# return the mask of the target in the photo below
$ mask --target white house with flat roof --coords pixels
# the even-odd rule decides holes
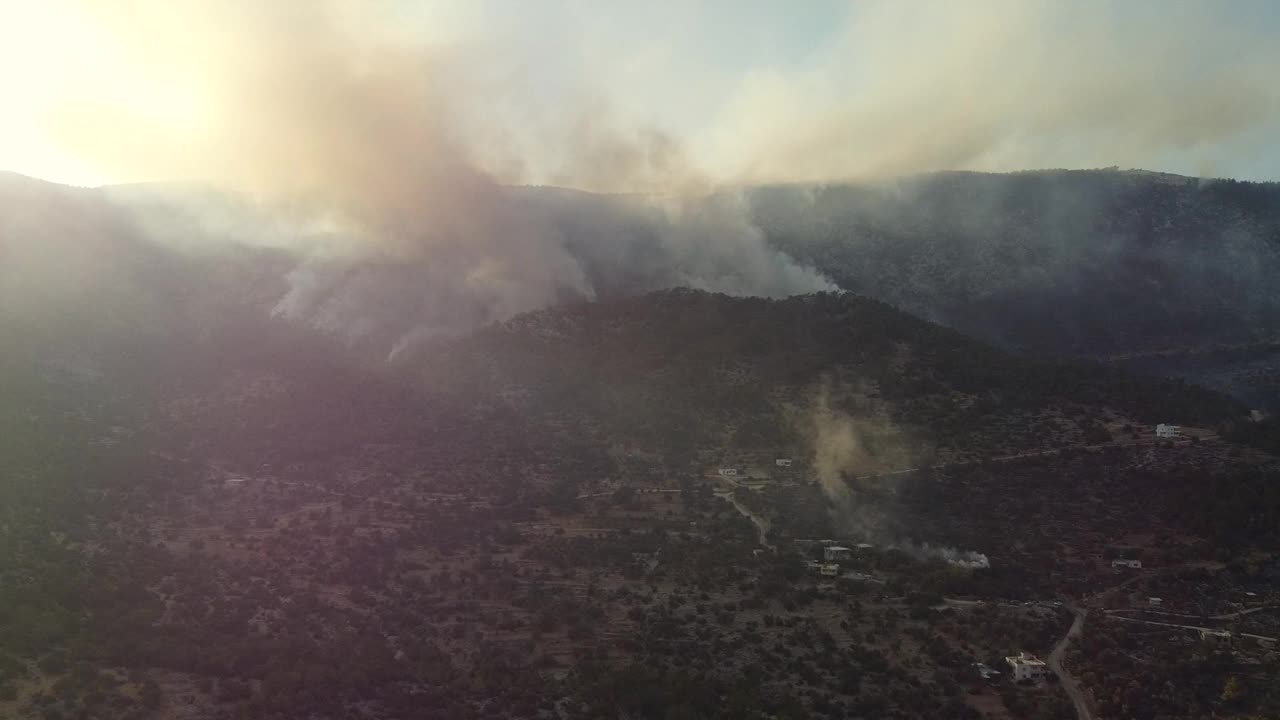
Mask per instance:
[[[1161,423],[1156,426],[1156,437],[1163,439],[1173,439],[1181,436],[1181,426]]]
[[[1006,662],[1011,667],[1015,683],[1025,680],[1038,680],[1043,678],[1047,671],[1046,663],[1032,655],[1025,652],[1020,652],[1015,656],[1009,656],[1005,658]]]

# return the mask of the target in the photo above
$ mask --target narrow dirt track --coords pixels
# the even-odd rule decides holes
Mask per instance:
[[[750,520],[757,527],[758,541],[760,545],[772,552],[776,552],[776,547],[768,541],[767,537],[770,527],[769,521],[752,511],[743,504],[730,492],[715,492],[717,496],[725,499],[731,503],[739,513]]]
[[[1067,693],[1075,708],[1079,720],[1093,720],[1085,697],[1076,680],[1066,669],[1062,663],[1062,658],[1071,641],[1081,634],[1087,613],[1084,609],[1072,606],[1067,606],[1073,615],[1073,622],[1065,635],[1060,639],[1051,652],[1047,661],[1049,668],[1058,676],[1061,685]]]

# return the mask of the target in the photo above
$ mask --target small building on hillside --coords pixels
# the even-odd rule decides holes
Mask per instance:
[[[1148,602],[1149,606],[1155,608],[1159,608],[1163,606],[1163,599],[1159,597],[1148,597]]]
[[[718,474],[723,477],[736,477],[738,474],[738,468],[718,468]]]
[[[1224,646],[1230,646],[1232,641],[1232,632],[1225,630],[1219,630],[1203,628],[1198,631],[1201,641],[1211,645]]]
[[[1026,680],[1033,681],[1043,679],[1047,672],[1047,667],[1045,662],[1026,652],[1020,652],[1015,656],[1005,657],[1006,662],[1011,667],[1014,681],[1019,682]]]
[[[1133,569],[1142,569],[1142,564],[1141,560],[1133,559],[1114,559],[1111,563],[1112,569],[1120,569],[1124,568]]]
[[[838,546],[828,546],[823,549],[823,556],[825,561],[830,562],[837,562],[852,559],[852,550],[846,547]]]
[[[792,459],[788,458],[779,458],[775,460],[775,466],[781,468],[790,468],[792,465]]]
[[[1174,439],[1181,436],[1181,426],[1161,423],[1156,426],[1156,437],[1162,439]]]

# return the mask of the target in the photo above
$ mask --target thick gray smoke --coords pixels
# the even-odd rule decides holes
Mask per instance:
[[[597,297],[680,284],[744,294],[782,295],[830,288],[824,277],[768,247],[733,196],[716,194],[721,182],[879,177],[920,170],[1162,162],[1170,153],[1212,161],[1229,142],[1244,142],[1274,127],[1276,45],[1201,5],[1178,13],[1095,4],[1085,13],[1041,0],[970,3],[860,2],[837,32],[795,67],[747,67],[717,83],[704,120],[676,136],[623,108],[629,95],[657,105],[692,74],[673,64],[658,80],[630,75],[626,48],[595,57],[595,67],[496,41],[497,26],[450,38],[407,4],[333,0],[262,2],[243,0],[51,0],[48,28],[31,46],[49,45],[20,74],[34,77],[14,104],[39,104],[30,119],[62,153],[111,177],[209,180],[274,208],[308,243],[276,312],[391,350],[432,334],[459,330],[568,297]],[[587,211],[571,194],[538,203],[512,186],[533,181],[626,194]],[[580,42],[572,23],[558,23],[549,42]],[[517,34],[524,39],[542,29],[535,23]],[[601,36],[593,46],[625,45]]]
[[[1280,97],[1272,77],[1280,58],[1271,23],[1244,20],[1253,10],[1206,2],[1052,2],[1048,0],[874,0],[854,5],[836,41],[816,49],[797,67],[757,72],[748,77],[714,135],[725,163],[755,181],[822,181],[877,178],[937,170],[1019,170],[1033,167],[1166,166],[1175,157],[1183,172],[1222,172],[1224,165],[1241,167],[1276,130]]]
[[[455,333],[566,299],[599,299],[679,286],[736,294],[777,296],[831,289],[829,281],[766,244],[761,232],[745,220],[746,214],[736,199],[719,196],[662,207],[643,199],[603,198],[562,190],[502,188],[495,197],[492,217],[478,222],[475,235],[467,234],[453,242],[430,242],[430,253],[308,259],[288,276],[290,290],[274,310],[278,315],[307,322],[360,343],[386,348],[392,357],[430,337]]]
[[[679,142],[656,130],[628,127],[601,107],[560,113],[574,141],[565,145],[553,177],[578,187],[641,190],[641,194],[588,203],[573,193],[515,187],[493,167],[518,167],[502,130],[477,128],[475,108],[493,101],[477,70],[485,60],[401,34],[384,8],[342,2],[256,3],[252,2],[135,3],[127,14],[110,4],[87,4],[133,55],[139,84],[152,89],[166,113],[138,102],[123,112],[100,112],[90,128],[77,121],[93,108],[74,101],[61,108],[66,143],[103,164],[159,177],[203,177],[262,202],[300,237],[317,239],[308,229],[326,224],[323,252],[310,243],[301,247],[306,259],[288,275],[289,290],[275,313],[393,352],[434,334],[456,332],[571,297],[590,298],[682,285],[730,293],[777,296],[832,288],[824,278],[765,245],[762,233],[749,222],[744,204],[730,195],[710,196],[711,184],[686,159]],[[203,113],[187,134],[174,138],[174,112],[164,92],[197,105]],[[230,29],[224,33],[189,33],[195,22]]]

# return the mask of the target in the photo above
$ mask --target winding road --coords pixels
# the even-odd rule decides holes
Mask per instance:
[[[756,526],[759,544],[772,552],[776,552],[776,547],[768,541],[767,537],[770,527],[769,521],[752,511],[738,500],[731,491],[718,491],[714,494],[729,501],[741,514],[749,519]]]
[[[1079,720],[1093,720],[1087,701],[1076,680],[1063,666],[1062,661],[1065,651],[1072,641],[1081,634],[1088,610],[1069,605],[1067,607],[1073,615],[1073,622],[1065,635],[1053,648],[1047,660],[1047,665],[1058,677],[1061,685],[1071,699]]]
[[[1234,619],[1269,610],[1280,609],[1278,605],[1263,605],[1228,613],[1213,615],[1200,615],[1154,610],[1147,608],[1120,608],[1107,610],[1107,615],[1122,615],[1126,613],[1141,613],[1164,616],[1186,618],[1204,621],[1217,621]]]

